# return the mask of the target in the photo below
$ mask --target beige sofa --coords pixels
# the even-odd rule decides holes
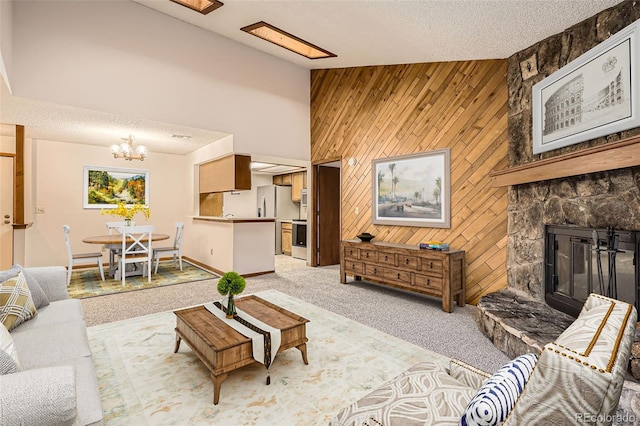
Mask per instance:
[[[626,303],[592,294],[586,302],[578,318],[555,341],[545,346],[529,378],[504,423],[512,426],[540,424],[587,424],[610,425],[616,418],[616,410],[622,389],[636,327],[637,313],[634,307]],[[419,363],[392,380],[341,411],[331,420],[331,425],[350,425],[393,426],[421,424],[438,425],[458,425],[465,409],[480,387],[489,379],[490,375],[457,360],[452,360],[448,369],[429,362]]]
[[[0,426],[23,425],[99,425],[103,423],[103,417],[100,394],[83,317],[82,305],[79,300],[69,298],[66,285],[66,269],[62,267],[25,268],[38,283],[49,301],[48,305],[39,308],[35,317],[19,325],[10,332],[19,360],[19,372],[0,376]]]

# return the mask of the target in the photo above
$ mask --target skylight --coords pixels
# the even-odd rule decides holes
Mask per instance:
[[[198,12],[205,15],[215,10],[223,5],[223,3],[217,0],[170,0],[176,3]]]
[[[286,49],[311,59],[318,59],[338,56],[332,53],[284,31],[265,22],[262,21],[242,28],[241,30],[275,44]]]

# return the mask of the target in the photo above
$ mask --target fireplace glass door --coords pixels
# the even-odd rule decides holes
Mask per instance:
[[[596,229],[598,245],[596,245],[593,230],[573,227],[547,226],[545,265],[546,300],[549,305],[577,317],[584,302],[590,293],[600,294],[628,302],[638,307],[638,267],[635,260],[638,252],[638,235],[634,232]]]

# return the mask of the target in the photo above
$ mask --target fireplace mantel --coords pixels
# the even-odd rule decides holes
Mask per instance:
[[[528,164],[497,171],[489,172],[493,187],[499,187],[522,184],[585,174],[636,166],[640,165],[640,136],[635,136],[620,141],[609,143],[595,147],[538,161]]]

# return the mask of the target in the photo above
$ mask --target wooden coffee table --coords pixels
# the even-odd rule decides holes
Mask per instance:
[[[181,340],[185,342],[209,370],[214,386],[213,404],[218,404],[221,385],[231,371],[256,362],[252,355],[252,340],[237,331],[218,318],[201,305],[175,311],[177,322],[175,330],[176,338],[174,353],[178,351]],[[306,336],[306,324],[308,320],[254,295],[236,298],[236,306],[241,310],[267,324],[281,330],[281,344],[278,352],[294,347],[298,348],[301,352],[304,364],[308,365],[306,344],[308,340]]]

